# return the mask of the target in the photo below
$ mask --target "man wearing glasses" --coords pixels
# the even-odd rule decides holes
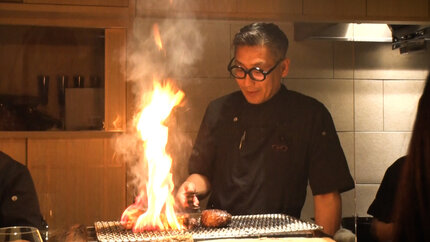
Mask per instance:
[[[177,197],[181,205],[187,207],[187,194],[197,194],[193,198],[194,205],[198,205],[198,199],[210,194],[207,207],[225,210],[233,215],[250,214],[284,213],[299,218],[305,200],[308,181],[314,195],[315,215],[315,222],[324,227],[324,232],[332,236],[339,228],[341,216],[341,200],[340,193],[352,189],[354,184],[331,117],[327,109],[317,100],[287,89],[281,82],[282,78],[287,76],[290,60],[286,58],[288,39],[276,24],[254,23],[244,27],[234,37],[235,56],[228,65],[228,69],[241,90],[211,102],[206,111],[189,162],[189,171],[190,175],[178,190]]]

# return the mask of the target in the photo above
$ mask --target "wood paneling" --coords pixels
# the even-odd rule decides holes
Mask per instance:
[[[430,21],[430,8],[428,0],[413,0],[409,1],[397,0],[320,0],[221,0],[217,1],[211,0],[89,0],[25,0],[24,4],[8,3],[0,3],[0,24],[27,25],[98,27],[102,28],[125,27],[132,25],[131,17],[162,17],[173,18],[173,17],[246,20],[255,21],[375,21],[420,21]]]
[[[366,16],[366,0],[303,0],[303,13],[306,17],[306,15],[330,15],[339,16],[346,17],[344,16],[355,17],[362,17]]]
[[[237,0],[237,8],[239,13],[276,13],[274,14],[281,13],[286,14],[301,15],[302,11],[302,0],[268,0],[264,1],[258,0]]]
[[[155,0],[148,0],[146,1],[137,1],[136,10],[136,17],[143,17],[151,16],[156,17],[193,17],[202,18],[225,19],[273,19],[277,18],[282,19],[290,19],[301,15],[302,9],[302,0],[223,0],[219,1],[209,0],[163,0],[159,1]]]
[[[125,130],[126,120],[126,29],[106,29],[105,34],[105,113],[105,129],[109,131],[114,130]]]
[[[145,15],[147,10],[158,11],[170,11],[171,13],[190,12],[201,12],[236,12],[236,0],[221,0],[217,1],[209,0],[155,0],[146,0],[144,1],[137,1],[136,4],[137,15],[140,16]]]
[[[95,221],[115,220],[119,219],[125,207],[126,191],[125,164],[117,159],[112,148],[111,139],[35,139],[28,139],[28,166],[32,175],[40,201],[41,210],[51,229],[64,228],[76,224],[92,225]]]
[[[17,161],[25,165],[26,165],[26,139],[0,139],[0,152],[1,150],[4,154],[5,153]]]
[[[367,15],[373,17],[411,17],[415,18],[420,17],[429,17],[429,0],[410,0],[406,1],[402,0],[367,0]]]
[[[136,1],[136,8],[138,13],[143,10],[161,10],[175,12],[188,12],[192,11],[207,12],[234,12],[236,9],[236,0],[222,0],[218,1],[208,0],[155,0],[147,0],[145,1]]]
[[[208,0],[147,0],[143,1],[136,1],[136,17],[159,17],[163,18],[186,17],[190,17],[216,19],[228,19],[254,21],[322,21],[326,22],[331,21],[340,21],[344,22],[349,21],[369,22],[380,21],[394,22],[405,21],[409,23],[426,21],[430,21],[430,9],[428,0],[414,0],[410,1],[394,0],[311,0],[224,0],[220,1]]]
[[[93,6],[60,5],[48,4],[27,4],[5,3],[0,3],[0,24],[13,25],[51,26],[74,27],[102,28],[117,27],[127,27],[129,22],[128,16],[130,10],[126,7],[115,7]]]
[[[54,4],[75,5],[79,5],[86,6],[84,5],[93,6],[120,6],[124,7],[128,6],[128,0],[23,0],[24,3],[28,3],[49,4]]]

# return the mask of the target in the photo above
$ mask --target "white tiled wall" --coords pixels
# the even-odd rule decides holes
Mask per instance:
[[[387,167],[391,165],[396,159],[405,154],[409,143],[410,136],[410,132],[356,132],[355,137],[355,174],[356,182],[360,184],[371,184],[380,183]]]
[[[379,187],[379,184],[363,184],[357,183],[356,186],[356,212],[357,216],[368,216],[367,211],[371,203],[372,202]]]
[[[392,50],[390,43],[377,43],[318,41],[294,41],[293,23],[278,23],[289,37],[290,45],[287,56],[291,59],[290,73],[283,82],[289,88],[314,97],[324,103],[331,113],[352,174],[356,181],[356,189],[343,194],[343,216],[368,216],[366,212],[378,188],[386,168],[406,152],[415,115],[417,101],[421,93],[430,63],[430,51],[400,55],[398,50]],[[230,78],[226,67],[232,55],[231,41],[235,33],[248,22],[218,20],[200,20],[193,27],[199,28],[202,36],[203,53],[200,59],[191,70],[178,78],[187,96],[185,111],[178,118],[179,126],[193,137],[195,136],[205,109],[210,100],[238,89],[234,81]],[[302,214],[303,219],[314,217],[310,190]],[[155,22],[161,20],[146,20]]]
[[[383,85],[384,93],[383,97],[384,103],[383,111],[384,115],[383,117],[384,131],[408,131],[412,130],[414,120],[417,109],[417,103],[421,95],[425,83],[423,80],[415,81],[417,80],[397,81],[386,80]]]
[[[354,86],[355,104],[355,132],[362,132],[369,131],[367,132],[383,131],[383,113],[384,102],[383,93],[383,80],[361,80],[357,79]]]

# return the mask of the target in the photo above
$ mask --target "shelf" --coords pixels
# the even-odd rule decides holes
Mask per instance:
[[[0,131],[0,139],[11,139],[34,138],[58,138],[62,139],[77,138],[110,138],[117,135],[122,134],[122,131]]]

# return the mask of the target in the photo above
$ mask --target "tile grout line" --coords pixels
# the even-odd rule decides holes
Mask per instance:
[[[385,129],[385,80],[381,80],[382,90],[382,132],[383,132],[387,131]]]
[[[356,235],[357,233],[357,219],[358,215],[357,210],[358,206],[357,205],[357,188],[356,190],[357,184],[356,180],[357,182],[356,172],[357,174],[356,167],[356,134],[356,107],[355,109],[356,102],[355,87],[356,83],[355,76],[355,67],[356,69],[355,62],[356,62],[355,57],[355,53],[356,49],[355,46],[355,42],[352,42],[352,69],[353,89],[353,139],[354,161],[353,165],[354,169],[354,182],[355,186],[354,193],[354,231]]]

